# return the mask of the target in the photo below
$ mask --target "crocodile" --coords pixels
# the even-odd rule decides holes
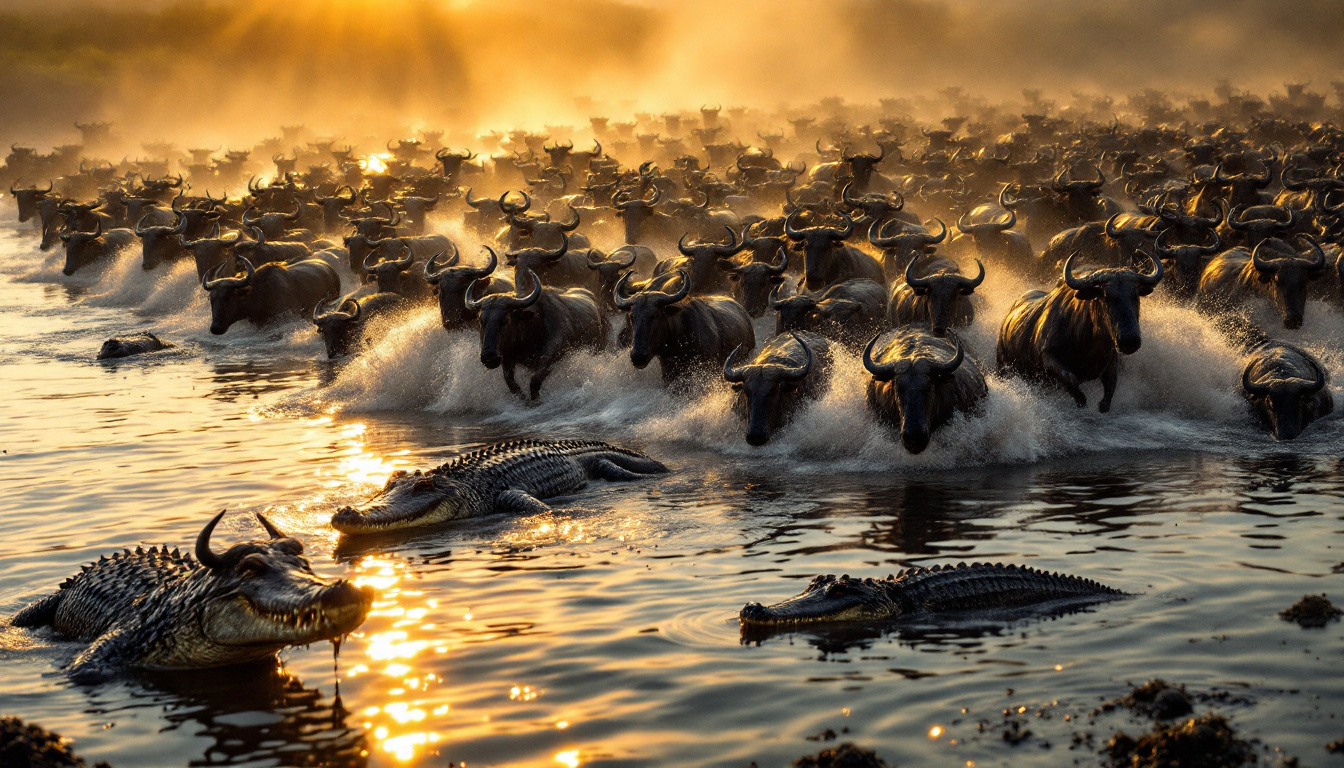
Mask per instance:
[[[1123,592],[1087,579],[1010,564],[963,563],[953,566],[916,567],[879,579],[826,575],[815,577],[800,595],[767,607],[755,602],[745,605],[738,616],[742,628],[767,628],[784,629],[831,622],[874,622],[898,619],[920,614],[1093,603],[1128,596]]]
[[[17,627],[52,627],[57,633],[90,643],[69,665],[65,671],[77,681],[95,682],[127,670],[171,670],[233,666],[271,659],[284,647],[340,638],[360,626],[373,602],[374,590],[343,580],[323,579],[313,573],[300,541],[286,536],[260,513],[256,516],[271,539],[235,544],[220,555],[211,549],[210,536],[226,512],[221,511],[204,526],[195,543],[195,557],[163,547],[129,549],[101,558],[61,584],[57,591],[18,612],[11,621]]]
[[[669,471],[663,464],[636,452],[597,441],[563,441],[526,439],[497,444],[465,454],[427,472],[396,471],[377,495],[357,507],[345,506],[334,514],[331,527],[346,535],[363,535],[436,524],[445,521],[483,516],[496,511],[533,514],[551,510],[541,499],[566,494],[582,488],[590,479],[621,481]]]

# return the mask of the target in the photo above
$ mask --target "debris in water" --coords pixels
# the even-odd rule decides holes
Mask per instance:
[[[87,768],[88,764],[74,754],[59,735],[32,724],[25,724],[19,717],[0,717],[0,764],[8,768]],[[94,768],[111,768],[107,762],[94,763]]]
[[[1337,608],[1327,599],[1325,594],[1319,595],[1305,595],[1297,604],[1279,613],[1280,617],[1287,621],[1294,621],[1304,628],[1318,628],[1323,627],[1330,621],[1339,618],[1344,612]]]
[[[1141,715],[1161,720],[1166,720],[1190,714],[1193,710],[1193,704],[1183,685],[1174,687],[1160,679],[1155,679],[1133,689],[1129,694],[1104,704],[1099,708],[1098,712],[1107,712],[1122,707]]]
[[[823,750],[817,754],[804,756],[794,761],[793,768],[887,768],[887,764],[874,752],[847,742],[830,749]]]
[[[1217,715],[1205,715],[1188,721],[1178,726],[1158,726],[1155,730],[1136,739],[1123,732],[1116,732],[1104,751],[1112,768],[1234,768],[1255,759],[1250,743],[1236,738],[1236,734],[1225,718]]]

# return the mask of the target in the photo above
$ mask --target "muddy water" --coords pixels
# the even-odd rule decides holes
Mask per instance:
[[[133,254],[99,272],[60,278],[58,261],[37,251],[33,233],[8,225],[0,231],[0,564],[0,615],[8,616],[102,553],[140,544],[188,545],[210,513],[228,507],[221,539],[261,535],[248,512],[263,510],[305,544],[318,572],[355,578],[380,590],[374,614],[334,661],[330,644],[287,651],[274,675],[242,681],[234,674],[138,677],[93,687],[72,686],[58,670],[81,646],[0,623],[0,712],[19,714],[74,739],[79,753],[120,766],[331,765],[780,765],[825,744],[807,739],[829,729],[902,765],[1089,765],[1114,728],[1142,729],[1125,716],[1086,717],[1099,702],[1155,675],[1224,697],[1208,705],[1263,742],[1271,765],[1287,753],[1324,765],[1324,744],[1344,735],[1344,627],[1306,631],[1275,616],[1308,591],[1344,598],[1344,513],[1340,419],[1321,421],[1293,444],[1276,444],[1252,424],[1235,393],[1238,358],[1194,312],[1145,299],[1143,350],[1127,360],[1112,414],[1078,411],[1064,395],[993,380],[986,414],[953,424],[914,460],[864,413],[861,364],[842,356],[828,393],[765,449],[749,449],[722,384],[676,398],[620,357],[577,357],[548,381],[541,405],[524,408],[475,359],[474,338],[446,334],[430,311],[390,321],[382,347],[337,368],[321,360],[321,342],[302,324],[209,336],[207,307],[189,268],[144,274]],[[396,467],[427,467],[470,447],[522,435],[599,437],[646,450],[676,468],[671,476],[629,484],[599,484],[541,516],[488,518],[350,547],[325,525],[335,506],[367,496]],[[818,572],[881,576],[901,567],[967,560],[1013,561],[1093,577],[1137,596],[1066,615],[985,617],[845,632],[799,633],[743,644],[734,619],[743,602],[782,600]],[[1344,391],[1344,316],[1316,302],[1296,340],[1321,355]],[[1026,283],[991,276],[970,350],[988,362],[998,321]],[[144,328],[178,343],[176,350],[119,362],[92,362],[103,338]],[[1015,746],[1001,738],[1006,710],[1033,735]],[[1073,733],[1096,738],[1072,749]]]

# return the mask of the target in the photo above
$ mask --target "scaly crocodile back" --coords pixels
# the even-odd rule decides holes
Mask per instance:
[[[955,566],[938,566],[908,569],[887,580],[885,584],[890,598],[901,607],[901,613],[934,612],[975,609],[1012,608],[1060,600],[1094,598],[1099,600],[1126,594],[1092,580],[1063,574],[1051,573],[1024,566],[982,563],[961,563]]]
[[[162,585],[180,580],[199,567],[191,557],[165,547],[130,550],[102,557],[62,583],[56,592],[19,612],[12,621],[15,626],[32,627],[49,625],[61,633],[85,640],[92,640],[103,634],[114,623],[132,611],[136,602]]]
[[[640,453],[599,441],[566,441],[523,439],[494,445],[461,455],[435,469],[434,473],[448,476],[465,475],[496,492],[511,488],[525,490],[540,499],[570,492],[583,486],[588,477],[581,464],[582,460],[612,455],[650,461]]]

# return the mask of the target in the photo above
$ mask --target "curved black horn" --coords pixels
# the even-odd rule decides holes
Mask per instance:
[[[224,560],[210,549],[210,538],[216,526],[226,513],[226,509],[216,514],[205,526],[198,535],[195,546],[195,557],[200,564],[210,569],[221,568],[224,564]]]

